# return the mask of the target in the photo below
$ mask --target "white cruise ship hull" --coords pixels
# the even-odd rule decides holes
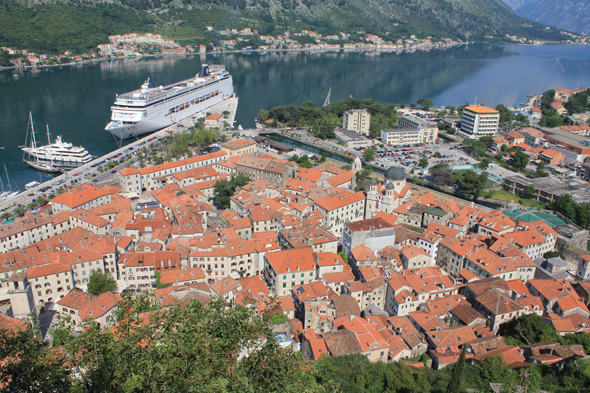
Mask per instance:
[[[155,89],[149,87],[148,82],[142,86],[142,90],[118,96],[113,107],[111,121],[104,129],[120,139],[124,139],[136,137],[163,129],[206,110],[232,97],[234,93],[232,77],[224,72],[219,75],[207,76],[203,78],[198,77],[193,80],[182,81],[177,84]],[[149,96],[162,97],[153,99]]]

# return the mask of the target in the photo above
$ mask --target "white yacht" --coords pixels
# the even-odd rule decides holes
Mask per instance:
[[[36,169],[51,172],[58,172],[60,168],[75,168],[89,162],[94,158],[89,154],[87,150],[80,146],[74,146],[70,143],[64,142],[60,135],[51,143],[51,134],[47,125],[47,134],[48,144],[43,146],[38,146],[32,115],[30,113],[29,122],[30,137],[29,134],[22,150],[27,154],[29,159],[24,159],[27,163]]]
[[[230,98],[234,95],[233,81],[231,75],[221,66],[210,66],[204,63],[196,77],[166,86],[150,87],[149,79],[141,85],[141,89],[117,96],[114,104],[111,108],[112,114],[111,120],[105,129],[120,139],[124,139],[152,132],[169,126],[205,110]]]

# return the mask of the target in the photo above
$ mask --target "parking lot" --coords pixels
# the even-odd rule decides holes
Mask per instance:
[[[428,159],[428,168],[439,163],[446,163],[453,167],[469,166],[478,163],[475,159],[462,152],[456,143],[451,143],[441,142],[439,145],[433,144],[429,145],[405,147],[388,147],[377,150],[377,156],[375,162],[377,166],[384,168],[394,165],[403,166],[410,169],[414,168],[419,169],[417,165],[422,158]],[[440,157],[435,157],[436,152],[440,153]]]

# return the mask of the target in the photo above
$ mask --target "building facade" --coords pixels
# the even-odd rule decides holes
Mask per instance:
[[[466,106],[463,111],[461,129],[458,134],[466,138],[477,139],[486,136],[495,136],[497,131],[500,117],[500,113],[497,110],[483,106],[474,106]]]

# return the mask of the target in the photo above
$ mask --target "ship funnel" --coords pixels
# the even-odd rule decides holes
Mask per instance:
[[[208,64],[203,64],[201,67],[199,74],[197,75],[199,78],[203,78],[209,76],[209,68]]]

